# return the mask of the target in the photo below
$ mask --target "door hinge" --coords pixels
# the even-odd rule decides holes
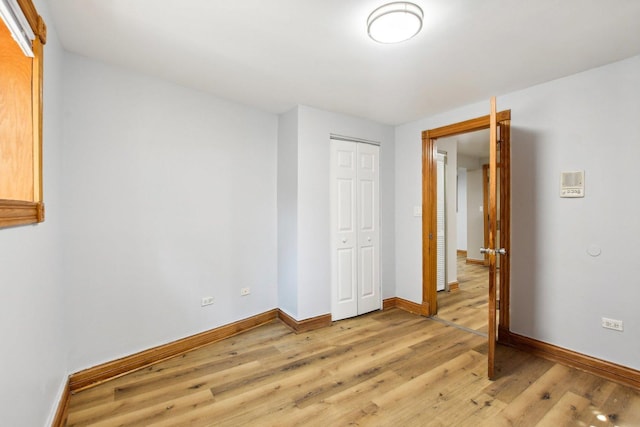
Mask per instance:
[[[429,240],[433,240],[433,233],[430,232],[429,235]]]

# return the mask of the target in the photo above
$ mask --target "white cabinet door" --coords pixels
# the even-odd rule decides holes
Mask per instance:
[[[331,139],[331,230],[332,272],[332,319],[337,320],[358,315],[381,308],[380,276],[379,269],[379,176],[379,147],[372,145]]]

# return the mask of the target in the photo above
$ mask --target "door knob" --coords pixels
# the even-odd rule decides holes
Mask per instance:
[[[371,237],[369,237],[366,239],[370,242],[371,241]]]
[[[506,249],[504,248],[499,248],[501,249],[497,249],[496,252],[501,255],[506,255],[507,253]]]
[[[347,238],[343,238],[342,241],[342,243],[346,243],[347,242]]]

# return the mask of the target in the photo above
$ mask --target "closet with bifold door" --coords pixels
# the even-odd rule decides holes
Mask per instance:
[[[331,262],[332,320],[338,320],[359,315],[382,308],[380,276],[380,251],[379,154],[379,144],[332,136],[330,141],[331,147],[330,157]]]

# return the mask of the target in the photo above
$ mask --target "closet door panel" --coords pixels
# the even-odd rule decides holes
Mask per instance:
[[[351,142],[331,140],[330,172],[331,245],[331,257],[332,271],[331,282],[332,320],[338,320],[358,315],[357,270],[358,261],[357,254],[357,189],[356,144]]]
[[[358,315],[380,309],[382,303],[380,285],[379,234],[379,147],[368,144],[357,144],[357,153],[358,207],[358,257],[359,261],[358,276]]]

